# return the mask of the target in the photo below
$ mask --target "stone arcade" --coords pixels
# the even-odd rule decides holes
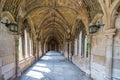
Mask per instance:
[[[68,66],[75,64],[80,71],[84,73],[86,77],[92,78],[94,80],[120,80],[120,0],[0,0],[0,80],[14,80],[15,78],[22,77],[26,70],[36,62],[41,61],[43,57],[49,58],[51,55],[45,56],[51,51],[56,51],[60,53],[64,56],[66,61],[73,62]],[[8,29],[11,27],[4,25],[8,23],[12,23],[17,24],[18,28],[18,32],[13,32]],[[94,33],[90,34],[89,31],[91,25],[100,25],[101,25]],[[54,78],[56,80],[68,80],[63,75],[60,79]],[[38,80],[38,79],[30,79],[23,79],[26,80]],[[74,80],[79,78],[69,78]],[[58,60],[56,64],[60,65]],[[55,69],[61,69],[62,66]],[[81,80],[86,80],[85,78]],[[41,65],[44,66],[46,65]]]

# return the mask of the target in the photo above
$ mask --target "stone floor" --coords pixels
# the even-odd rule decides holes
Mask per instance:
[[[73,64],[65,59],[60,53],[53,51],[49,51],[51,52],[46,53],[46,55],[44,56],[37,62],[31,67],[23,73],[21,77],[18,79],[16,80],[93,80],[85,76],[84,72],[83,72],[77,67]]]

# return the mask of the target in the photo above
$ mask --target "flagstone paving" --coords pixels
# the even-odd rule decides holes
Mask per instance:
[[[49,51],[51,52],[45,53],[47,54],[43,56],[39,61],[34,64],[27,70],[21,75],[22,76],[17,79],[18,80],[92,80],[92,79],[86,76],[85,76],[84,72],[83,72],[76,66],[67,60],[59,53],[54,51]]]

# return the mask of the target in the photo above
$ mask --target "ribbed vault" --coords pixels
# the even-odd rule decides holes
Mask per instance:
[[[87,28],[89,24],[97,13],[101,13],[102,11],[98,0],[7,0],[3,9],[5,11],[10,11],[17,21],[17,17],[19,22],[20,10],[22,10],[21,13],[23,13],[22,17],[24,18],[23,21],[23,23],[26,19],[31,22],[33,28],[29,27],[31,31],[35,31],[32,34],[37,37],[34,38],[39,38],[44,41],[49,40],[50,37],[56,38],[56,41],[57,39],[59,43],[62,43],[62,41],[66,40],[67,36],[71,35],[69,36],[73,37],[76,32],[75,31],[77,27],[76,27],[78,23],[77,21],[80,20],[82,21],[87,32]],[[78,26],[81,27],[83,26]]]

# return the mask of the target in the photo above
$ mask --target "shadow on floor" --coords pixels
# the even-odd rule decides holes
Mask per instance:
[[[73,64],[65,59],[60,53],[53,51],[49,51],[51,52],[46,53],[46,55],[45,55],[37,62],[33,65],[27,70],[23,73],[21,77],[20,77],[15,80],[93,80],[85,76],[84,72],[83,72],[77,67]]]

